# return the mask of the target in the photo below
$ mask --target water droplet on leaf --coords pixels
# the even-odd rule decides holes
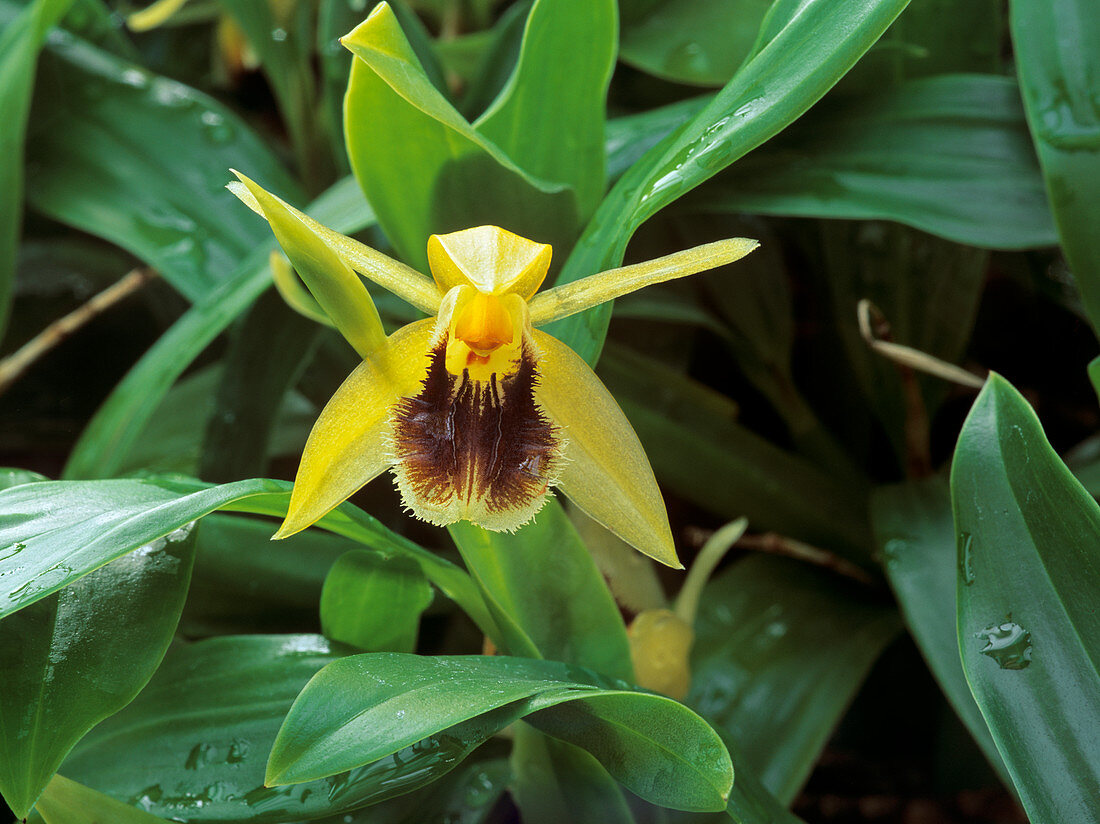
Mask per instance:
[[[1008,620],[1000,623],[991,625],[974,636],[986,642],[979,652],[993,658],[1002,669],[1021,670],[1030,665],[1032,652],[1031,633],[1015,622]]]

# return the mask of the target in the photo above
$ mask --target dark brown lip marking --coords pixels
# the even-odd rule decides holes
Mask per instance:
[[[400,400],[393,412],[395,454],[416,497],[433,508],[444,508],[458,500],[468,505],[480,500],[489,514],[523,510],[544,497],[556,471],[560,446],[559,434],[533,399],[538,378],[536,361],[529,344],[524,344],[516,373],[502,377],[494,373],[488,382],[471,379],[467,370],[455,377],[445,367],[446,339],[433,346],[427,374],[419,394]]]

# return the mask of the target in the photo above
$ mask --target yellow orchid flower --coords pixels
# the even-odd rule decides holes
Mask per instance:
[[[746,238],[721,241],[654,260],[593,275],[537,294],[550,264],[551,247],[488,225],[428,238],[430,277],[325,227],[239,174],[229,188],[247,205],[268,220],[278,241],[319,304],[363,359],[322,411],[306,443],[286,518],[274,538],[284,538],[303,530],[387,469],[392,469],[405,506],[418,517],[441,526],[464,519],[490,530],[514,531],[534,517],[554,486],[591,517],[643,553],[679,569],[664,504],[641,444],[621,409],[586,363],[570,348],[537,327],[652,284],[702,271],[742,258],[759,244]],[[385,335],[371,298],[353,269],[432,316]]]

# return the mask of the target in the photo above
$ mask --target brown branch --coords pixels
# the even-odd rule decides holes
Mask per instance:
[[[52,323],[41,332],[12,354],[0,361],[0,394],[7,390],[33,363],[62,342],[95,317],[142,287],[157,274],[155,270],[142,267],[135,269],[73,311]]]
[[[828,551],[773,532],[760,534],[745,535],[733,546],[742,549],[789,557],[829,569],[839,574],[869,586],[877,585],[870,574],[861,567]]]

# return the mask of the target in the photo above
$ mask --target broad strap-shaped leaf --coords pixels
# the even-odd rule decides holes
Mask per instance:
[[[328,573],[320,599],[320,612],[323,631],[326,637],[370,652],[377,651],[411,652],[415,649],[421,613],[431,603],[432,591],[429,583],[418,566],[408,559],[358,549],[349,551],[339,558]]]
[[[624,0],[620,5],[623,17],[621,51],[624,62],[658,77],[682,83],[704,86],[721,86],[729,80],[754,45],[761,22],[771,3],[767,0],[713,0],[703,3],[692,0]]]
[[[0,336],[7,325],[16,265],[16,256],[21,223],[24,182],[24,145],[38,54],[49,29],[64,15],[73,0],[34,0],[0,30],[0,109],[6,113],[6,126],[0,133]]]
[[[543,179],[522,168],[493,141],[475,129],[431,83],[391,8],[383,2],[343,42],[355,55],[345,106],[345,133],[353,170],[379,217],[380,223],[402,258],[418,269],[426,270],[425,246],[428,236],[484,224],[501,224],[522,236],[556,244],[573,239],[579,223],[576,194],[564,181]]]
[[[736,421],[737,407],[728,398],[689,378],[623,349],[614,349],[600,364],[599,374],[620,403],[640,439],[663,486],[726,518],[744,515],[762,529],[773,529],[816,545],[825,546],[861,562],[869,562],[871,540],[867,524],[865,491],[858,483],[840,485],[812,464],[771,444]]]
[[[194,821],[271,823],[304,820],[345,813],[420,788],[446,774],[483,739],[463,737],[460,730],[419,743],[367,767],[317,781],[285,787],[264,787],[264,766],[279,726],[298,692],[315,672],[341,655],[342,650],[317,635],[254,635],[216,638],[173,649],[150,684],[129,707],[101,724],[84,739],[63,766],[63,774],[160,816]]]
[[[174,477],[169,479],[142,479],[28,484],[0,492],[0,550],[3,585],[0,589],[0,618],[26,606],[68,585],[101,566],[220,508],[284,517],[290,494],[289,482],[254,479],[216,486]],[[324,516],[318,525],[372,547],[414,560],[432,583],[469,613],[472,619],[492,638],[498,634],[473,581],[461,569],[387,529],[378,521],[348,503]]]
[[[232,195],[222,189],[227,168],[245,168],[269,186],[296,197],[297,187],[271,151],[242,119],[213,99],[177,81],[158,76],[67,34],[43,54],[43,81],[38,87],[28,150],[28,200],[32,207],[48,216],[118,244],[158,270],[178,290],[193,303],[201,300],[236,271],[253,248],[266,237],[265,228],[235,203]]]
[[[1061,243],[1094,330],[1100,335],[1100,237],[1095,230],[1100,207],[1100,110],[1096,98],[1096,86],[1100,71],[1100,17],[1090,0],[1012,0],[1009,5],[1015,64],[1029,124],[1039,158]]]
[[[490,532],[463,521],[448,528],[469,570],[479,584],[488,602],[507,615],[524,633],[540,656],[554,660],[576,663],[628,681],[634,677],[623,619],[584,543],[556,500],[549,500],[537,516],[534,523],[515,534]],[[521,654],[521,648],[508,648],[510,654]]]
[[[0,705],[0,792],[18,816],[25,816],[75,743],[95,725],[130,702],[154,674],[174,634],[188,589],[194,557],[194,538],[190,524],[94,571],[64,589],[0,621],[0,668],[5,674],[4,699]],[[24,550],[0,552],[17,562],[22,552],[35,553],[36,546],[30,542]],[[69,568],[61,561],[54,568],[58,574]],[[30,484],[44,489],[50,484]]]
[[[793,560],[757,555],[739,561],[708,584],[701,601],[692,656],[692,686],[686,702],[705,717],[716,722],[736,744],[746,766],[781,801],[790,804],[809,775],[827,741],[880,653],[898,632],[896,613],[878,604],[851,583]]]
[[[799,10],[698,114],[640,159],[610,191],[587,226],[558,280],[564,283],[620,264],[632,233],[649,217],[787,127],[828,91],[884,31],[906,5],[908,0],[855,0],[840,5],[827,0],[809,0],[799,5]],[[606,304],[553,325],[548,330],[592,364],[598,356],[612,307]]]
[[[619,787],[594,757],[581,748],[546,735],[527,724],[516,724],[511,760],[514,776],[511,792],[525,824],[557,824],[569,820],[601,822],[605,824],[634,824],[634,819]]]
[[[268,237],[268,242],[248,256],[221,285],[186,312],[150,349],[116,386],[81,434],[65,467],[64,477],[72,479],[112,476],[124,465],[128,452],[142,432],[171,386],[198,355],[272,283],[267,261],[275,240]],[[341,231],[358,231],[374,222],[374,217],[353,180],[345,179],[320,196],[308,209],[313,216]],[[234,207],[249,216],[239,203]]]
[[[145,811],[121,802],[60,775],[55,775],[43,793],[36,807],[46,824],[99,824],[108,820],[114,824],[158,824],[165,821]]]
[[[967,683],[960,660],[955,611],[947,606],[953,602],[956,585],[957,552],[949,486],[944,478],[935,477],[922,481],[883,487],[873,492],[871,508],[877,546],[885,562],[885,570],[908,628],[943,692],[989,761],[1008,784],[1009,779],[995,744]]]
[[[951,490],[958,544],[957,593],[959,649],[966,677],[1031,820],[1073,823],[1095,822],[1100,788],[1100,611],[1096,607],[1100,584],[1100,508],[1070,473],[1047,442],[1037,417],[1020,394],[995,373],[981,392],[960,434],[951,474]]]
[[[688,708],[660,695],[630,691],[622,684],[563,663],[504,657],[462,656],[425,657],[378,652],[345,658],[328,666],[312,679],[293,706],[273,747],[266,782],[276,785],[309,780],[369,764],[423,738],[460,725],[481,729],[485,736],[524,716],[551,735],[588,749],[617,780],[648,801],[677,809],[716,810],[724,808],[734,776],[728,755],[716,733]]]
[[[604,127],[607,88],[615,63],[617,40],[617,10],[615,0],[536,0],[529,12],[515,69],[497,98],[474,124],[477,131],[492,140],[517,164],[542,179],[566,182],[576,193],[579,220],[587,220],[603,196],[605,180]],[[560,64],[566,59],[569,71],[554,71],[549,68]]]
[[[697,194],[684,199],[684,208],[808,217],[895,220],[947,239],[979,247],[1015,249],[1052,245],[1058,240],[1019,100],[1018,86],[1009,78],[991,75],[942,75],[909,82],[885,91],[822,105],[781,135],[742,160]]]

